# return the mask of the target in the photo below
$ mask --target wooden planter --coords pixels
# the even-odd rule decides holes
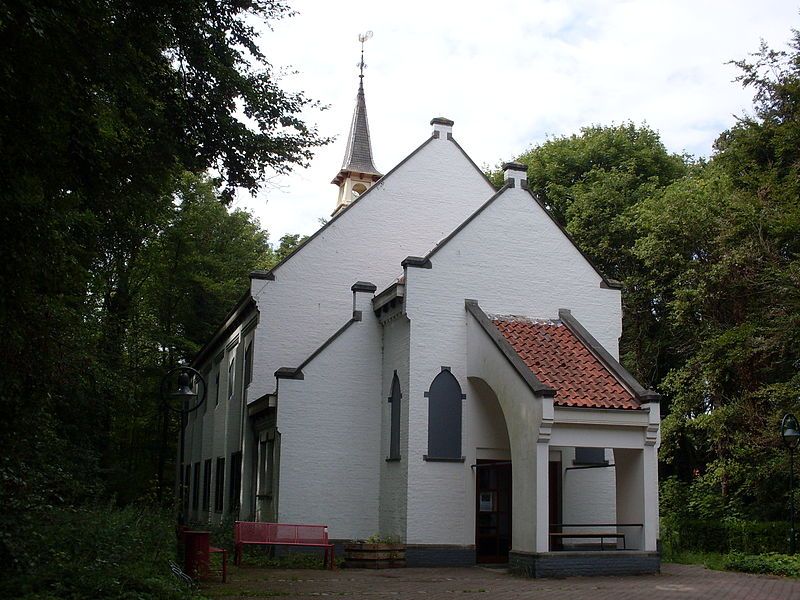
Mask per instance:
[[[380,569],[405,567],[405,545],[401,543],[379,543],[353,542],[345,545],[345,566],[349,568],[359,568]]]

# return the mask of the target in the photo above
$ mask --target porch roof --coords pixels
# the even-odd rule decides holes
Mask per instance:
[[[562,320],[537,320],[521,317],[496,315],[489,317],[505,339],[540,381],[556,390],[554,405],[586,408],[639,409],[640,405],[633,393],[627,389],[607,367]]]

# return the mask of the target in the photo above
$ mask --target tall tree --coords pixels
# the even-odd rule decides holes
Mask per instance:
[[[800,35],[796,31],[789,51],[779,52],[763,46],[752,61],[738,61],[741,83],[756,90],[753,114],[739,118],[735,126],[720,135],[711,164],[641,205],[640,222],[645,235],[637,241],[635,252],[642,260],[668,326],[673,347],[684,359],[665,377],[662,387],[672,399],[672,411],[665,421],[662,457],[669,472],[688,484],[689,501],[679,497],[675,511],[690,506],[694,517],[746,516],[756,518],[780,518],[785,503],[784,456],[778,437],[778,424],[784,412],[800,409],[800,207],[798,203],[800,151]]]
[[[5,342],[0,350],[0,411],[0,439],[4,448],[0,503],[37,506],[93,495],[95,475],[113,473],[115,421],[128,415],[130,388],[127,371],[134,347],[130,334],[133,321],[141,318],[141,297],[148,281],[140,269],[152,259],[154,239],[173,226],[175,193],[183,194],[184,172],[200,174],[212,167],[219,176],[224,203],[238,186],[254,191],[266,175],[306,163],[314,148],[326,142],[300,118],[301,111],[315,104],[301,94],[283,92],[258,44],[258,29],[291,13],[284,2],[268,0],[222,3],[204,0],[145,2],[125,0],[46,0],[42,2],[0,2],[0,206],[4,218],[0,219],[0,334]],[[192,331],[175,331],[189,351],[221,303],[228,302],[227,291],[214,298],[214,306],[188,308],[178,303]],[[196,295],[203,286],[201,270],[189,286]]]
[[[641,282],[642,266],[633,249],[640,232],[635,219],[636,206],[686,174],[690,157],[668,153],[657,133],[645,125],[639,126],[628,123],[623,125],[583,127],[579,134],[553,138],[521,155],[517,160],[528,166],[528,181],[532,191],[540,198],[550,212],[605,275],[623,281],[624,322],[621,355],[627,367],[649,385],[653,385],[667,372],[670,362],[669,352],[659,333],[660,325],[654,314],[650,295]]]

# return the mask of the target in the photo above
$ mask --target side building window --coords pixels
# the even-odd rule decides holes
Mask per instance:
[[[465,397],[457,380],[447,367],[443,367],[432,383],[429,391],[425,394],[428,399],[428,454],[424,456],[424,460],[464,461],[461,451],[462,435],[462,401]]]
[[[184,508],[188,511],[190,498],[191,478],[191,465],[187,464],[184,468],[184,473],[183,488],[181,492],[181,498]]]
[[[220,395],[220,380],[221,364],[218,363],[215,376],[215,406],[219,405]]]
[[[228,371],[228,401],[232,400],[234,396],[235,370],[235,357],[230,360]]]
[[[391,405],[391,427],[390,432],[389,459],[395,460],[400,459],[400,430],[401,408],[401,400],[402,396],[399,379],[397,375],[397,371],[395,371],[392,381],[391,394],[388,400]]]
[[[208,511],[210,507],[211,478],[212,472],[212,459],[206,459],[204,463],[203,488],[202,508],[204,511]]]
[[[224,488],[225,472],[225,459],[221,457],[217,457],[216,462],[215,493],[214,491],[214,510],[217,512],[222,512],[223,508],[225,486]]]
[[[192,500],[192,510],[196,512],[199,508],[200,476],[200,462],[195,462],[193,469],[193,477]]]
[[[240,451],[231,454],[231,461],[230,468],[231,470],[229,482],[229,509],[232,511],[239,507],[240,500],[241,484],[242,451]]]
[[[244,378],[243,385],[245,388],[252,382],[253,376],[253,342],[254,341],[250,340],[246,347],[244,357]]]

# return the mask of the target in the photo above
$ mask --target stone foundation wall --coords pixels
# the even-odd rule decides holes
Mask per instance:
[[[509,556],[509,568],[512,573],[536,578],[549,577],[652,574],[660,572],[660,554],[651,552],[615,551],[607,552],[579,552],[531,553],[511,552]]]

